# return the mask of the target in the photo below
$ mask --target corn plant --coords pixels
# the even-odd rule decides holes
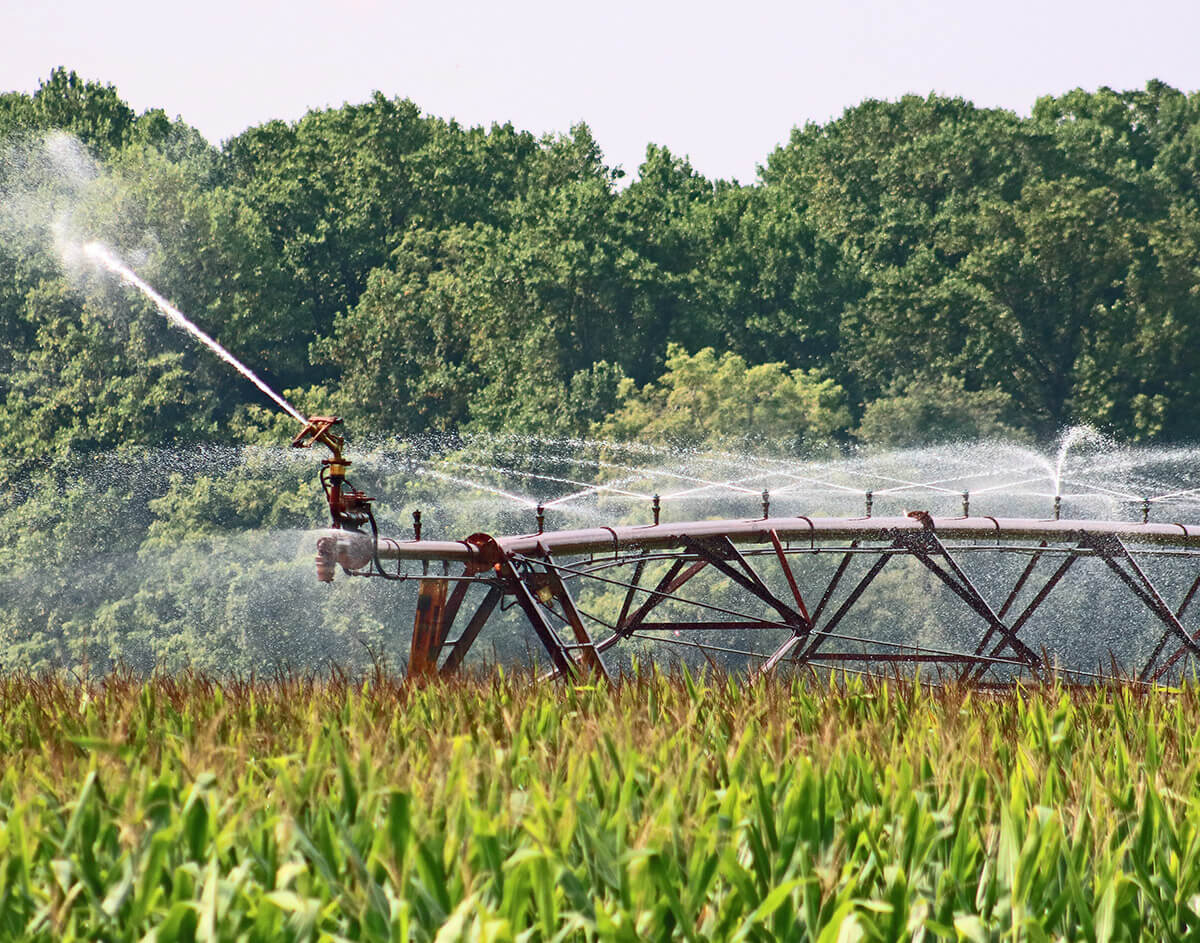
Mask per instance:
[[[0,938],[39,940],[344,940],[487,941],[1200,939],[1200,689],[1072,688],[1057,685],[997,692],[852,678],[761,680],[648,672],[623,679],[617,688],[541,685],[501,673],[452,683],[408,684],[388,676],[223,680],[187,673],[143,680],[123,673],[84,683],[57,675],[0,677]]]

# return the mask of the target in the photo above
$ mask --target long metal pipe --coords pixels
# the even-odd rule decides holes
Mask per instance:
[[[503,552],[532,556],[547,553],[562,555],[597,554],[676,548],[696,539],[725,537],[736,544],[770,544],[772,530],[782,542],[891,540],[905,533],[915,534],[930,528],[944,540],[991,540],[1004,539],[1070,541],[1082,534],[1114,536],[1128,543],[1192,548],[1200,547],[1200,524],[1135,523],[1093,520],[1055,520],[983,517],[923,518],[903,517],[839,518],[783,517],[779,518],[700,521],[580,529],[497,537],[495,542]],[[377,553],[382,560],[486,562],[479,545],[462,541],[428,540],[399,541],[381,537]],[[336,531],[339,558],[358,565],[370,556],[370,536],[350,531]]]

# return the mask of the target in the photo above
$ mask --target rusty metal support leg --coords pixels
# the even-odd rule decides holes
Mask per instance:
[[[436,661],[439,649],[438,640],[442,635],[445,618],[448,581],[443,579],[422,579],[420,582],[409,656],[408,677],[413,678],[430,676],[436,672]]]
[[[549,567],[554,565],[551,556],[546,553],[545,558],[548,567],[546,572],[549,588],[561,606],[563,615],[575,635],[584,663],[598,676],[611,685],[613,681],[577,608],[560,574]]]
[[[464,581],[457,582],[447,598],[447,579],[422,579],[420,583],[415,620],[410,649],[408,677],[430,676],[436,672],[439,655],[470,585]]]
[[[524,578],[518,573],[511,560],[506,557],[500,564],[500,574],[506,581],[509,587],[549,655],[556,672],[560,676],[567,679],[573,679],[576,675],[576,666],[536,600]]]
[[[477,637],[503,596],[503,591],[498,587],[493,586],[483,600],[458,639],[454,643],[440,670],[440,674],[444,676],[455,674],[458,670]]]

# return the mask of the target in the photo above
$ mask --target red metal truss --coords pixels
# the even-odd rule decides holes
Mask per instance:
[[[475,535],[463,541],[395,541],[346,530],[335,532],[336,552],[327,541],[322,551],[328,567],[333,556],[355,575],[382,575],[381,561],[442,562],[444,577],[421,575],[408,670],[413,677],[455,674],[497,609],[516,606],[557,676],[613,679],[612,654],[620,645],[690,647],[709,659],[723,653],[761,673],[785,670],[877,671],[905,664],[932,666],[938,677],[978,683],[1003,682],[1061,672],[1080,679],[1108,677],[1116,671],[1072,663],[1069,638],[1030,640],[1027,627],[1082,559],[1097,560],[1122,589],[1122,611],[1111,617],[1122,624],[1145,612],[1162,628],[1161,636],[1121,653],[1146,659],[1134,673],[1145,684],[1172,679],[1200,652],[1200,626],[1187,629],[1183,619],[1200,586],[1200,525],[966,517],[936,519],[921,511],[905,517],[844,519],[801,517],[690,522],[549,532],[515,536]],[[957,642],[937,645],[860,628],[864,611],[877,595],[912,606],[913,593],[896,591],[916,574],[959,608]],[[1190,569],[1189,587],[1173,609],[1165,588],[1147,574],[1146,559],[1172,557]],[[1016,574],[997,575],[1003,568],[990,565],[986,581],[970,574],[982,557],[1016,554],[1027,558]],[[817,579],[798,565],[823,556],[837,561],[830,574]],[[600,590],[607,600],[602,612],[588,612],[581,603]],[[467,607],[468,591],[477,584],[487,589],[480,602]],[[457,637],[452,632],[460,612],[469,612]],[[887,570],[893,582],[881,589],[880,576]]]

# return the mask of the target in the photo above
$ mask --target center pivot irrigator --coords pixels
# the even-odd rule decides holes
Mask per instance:
[[[997,685],[1055,674],[1080,682],[1117,678],[1153,683],[1177,680],[1200,657],[1200,626],[1189,626],[1189,608],[1200,587],[1200,525],[1151,520],[1153,507],[1171,510],[1196,504],[1200,489],[1187,486],[1200,455],[1186,448],[1145,457],[1114,449],[1116,480],[1071,465],[1072,451],[1103,440],[1087,428],[1068,429],[1053,460],[1020,446],[961,445],[822,463],[744,456],[691,457],[725,466],[716,472],[639,464],[654,448],[618,443],[585,443],[597,457],[576,459],[573,444],[553,443],[525,469],[444,457],[420,463],[415,473],[535,513],[529,533],[475,532],[450,540],[424,540],[418,510],[412,540],[381,534],[371,498],[351,485],[337,416],[305,417],[156,292],[105,247],[93,242],[83,253],[153,301],[159,311],[237,369],[302,426],[292,446],[328,448],[320,476],[333,526],[316,540],[317,579],[329,584],[339,568],[352,576],[416,582],[417,600],[408,655],[409,676],[453,675],[466,665],[485,629],[532,632],[531,647],[560,679],[592,674],[608,680],[632,663],[670,651],[723,668],[760,673],[791,671],[876,673],[919,670],[928,678]],[[548,498],[522,498],[512,480],[533,481],[546,490],[580,489]],[[584,517],[584,501],[592,501],[584,526],[547,529],[547,515]]]
[[[727,667],[732,663],[760,673],[797,669],[872,673],[925,664],[925,676],[990,685],[1057,673],[1081,682],[1118,676],[1151,683],[1177,677],[1200,652],[1200,629],[1186,627],[1188,608],[1200,586],[1200,525],[1149,521],[1150,499],[1141,499],[1142,520],[1061,519],[1064,453],[1050,470],[1054,513],[1048,518],[972,515],[971,494],[934,483],[924,490],[961,498],[961,516],[944,516],[922,509],[877,517],[872,510],[886,489],[861,491],[863,516],[772,515],[771,491],[738,486],[737,492],[761,497],[761,517],[663,520],[661,497],[654,494],[645,523],[622,522],[563,530],[545,529],[546,504],[536,504],[536,531],[520,534],[473,533],[455,541],[381,537],[368,497],[348,485],[342,438],[332,433],[338,418],[311,418],[292,444],[330,448],[321,473],[334,531],[317,541],[318,579],[331,581],[338,566],[348,575],[416,581],[418,598],[409,653],[409,676],[453,675],[497,613],[515,607],[545,653],[552,676],[570,678],[591,673],[610,679],[623,646],[641,653],[683,648]],[[915,483],[900,484],[893,497],[923,493]],[[1100,484],[1097,493],[1122,494]]]

